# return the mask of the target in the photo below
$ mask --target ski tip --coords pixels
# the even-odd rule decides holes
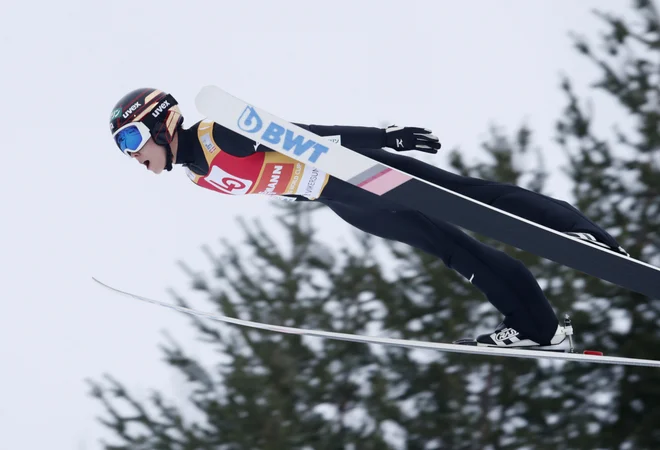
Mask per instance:
[[[585,350],[584,349],[583,354],[588,355],[604,356],[603,352],[591,350]]]

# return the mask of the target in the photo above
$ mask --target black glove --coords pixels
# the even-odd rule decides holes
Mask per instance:
[[[398,151],[417,150],[435,154],[441,146],[437,137],[431,134],[431,130],[417,127],[400,127],[393,125],[385,129],[385,143],[384,147],[388,147]]]

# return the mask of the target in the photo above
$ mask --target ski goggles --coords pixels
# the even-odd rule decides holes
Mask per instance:
[[[113,138],[116,144],[121,151],[128,156],[132,153],[139,151],[146,143],[152,137],[149,129],[143,122],[132,122],[123,126],[113,133]]]

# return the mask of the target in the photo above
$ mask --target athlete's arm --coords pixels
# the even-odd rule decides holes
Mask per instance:
[[[386,134],[385,129],[374,127],[354,126],[320,125],[311,124],[309,125],[296,123],[296,125],[320,136],[341,136],[341,145],[352,149],[369,148],[369,149],[386,147]]]
[[[417,127],[406,127],[390,126],[384,129],[375,127],[353,126],[332,126],[295,124],[321,136],[341,136],[341,145],[357,151],[361,149],[378,149],[386,147],[399,151],[415,150],[430,153],[436,153],[441,146],[437,137],[431,134],[431,130]]]
[[[412,150],[417,150],[435,153],[440,146],[436,137],[431,135],[429,130],[407,127],[389,127],[385,129],[374,127],[302,124],[296,123],[295,125],[299,126],[320,136],[341,136],[341,145],[356,150],[390,147],[399,151]],[[213,123],[213,137],[222,150],[229,154],[239,157],[246,157],[257,151],[274,151],[263,145],[257,145],[256,142],[218,124]]]
[[[315,125],[295,124],[320,136],[341,136],[341,144],[351,149],[362,148],[381,148],[386,144],[385,137],[386,134],[384,129],[369,127],[347,126],[335,126]],[[213,127],[213,137],[216,142],[223,151],[234,156],[241,157],[249,156],[256,151],[275,151],[263,145],[256,146],[256,142],[222,126],[214,122]]]

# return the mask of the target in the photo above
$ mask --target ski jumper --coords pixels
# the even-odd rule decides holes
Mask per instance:
[[[421,213],[390,201],[276,152],[215,123],[203,121],[186,130],[180,129],[176,163],[185,165],[192,181],[200,186],[228,195],[264,194],[297,201],[317,201],[327,206],[346,222],[367,233],[383,238],[407,244],[437,257],[483,292],[486,297],[505,317],[505,325],[516,329],[542,345],[548,345],[558,326],[556,315],[533,275],[520,261],[473,238],[454,225],[430,218]],[[608,245],[617,246],[616,241],[571,205],[514,185],[456,175],[413,158],[384,150],[385,131],[381,128],[295,124],[319,135],[328,137],[357,152],[440,186],[561,232],[587,232]]]

